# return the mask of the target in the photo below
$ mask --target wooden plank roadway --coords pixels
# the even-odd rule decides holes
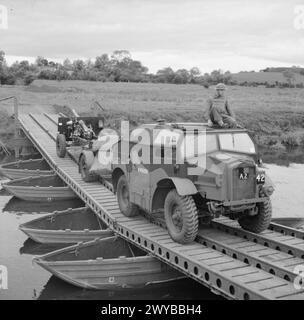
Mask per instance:
[[[56,126],[44,115],[31,115],[21,114],[19,118],[20,125],[28,137],[34,144],[53,169],[104,222],[116,233],[152,254],[159,259],[222,295],[231,299],[304,299],[304,290],[297,290],[291,282],[244,262],[236,259],[222,252],[195,242],[193,244],[183,245],[173,242],[165,230],[159,226],[152,224],[142,216],[128,218],[122,215],[118,208],[115,195],[110,191],[97,182],[89,183],[83,182],[78,172],[77,164],[69,158],[62,159],[57,157],[55,144],[52,138],[56,133]],[[44,129],[48,130],[48,134]]]

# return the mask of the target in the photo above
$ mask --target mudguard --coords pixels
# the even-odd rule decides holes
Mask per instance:
[[[193,195],[197,193],[198,192],[196,187],[192,181],[188,179],[180,178],[170,178],[171,180],[174,184],[177,191],[180,196]]]
[[[79,161],[81,157],[84,156],[86,161],[86,164],[89,169],[92,167],[94,160],[94,155],[92,151],[88,150],[83,150],[80,155],[79,157]]]
[[[275,185],[271,179],[266,173],[265,175],[265,180],[264,187],[266,187],[273,186],[271,187],[275,188]]]

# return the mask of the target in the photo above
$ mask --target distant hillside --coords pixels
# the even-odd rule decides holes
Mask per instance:
[[[266,82],[273,85],[277,83],[286,83],[287,81],[282,72],[238,72],[240,73],[236,73],[232,74],[232,79],[238,82],[239,83],[250,82],[261,83],[261,84]],[[304,84],[304,76],[298,73],[295,73],[295,83],[298,84]]]
[[[302,73],[300,74],[304,75],[304,68],[295,66],[291,67],[277,67],[267,68],[263,70],[259,70],[262,72],[282,72],[287,71],[285,70],[291,71],[295,73]]]

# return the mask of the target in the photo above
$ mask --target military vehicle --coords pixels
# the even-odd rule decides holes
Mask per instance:
[[[81,117],[73,110],[74,116],[70,118],[68,117],[58,117],[58,132],[56,140],[56,147],[57,155],[62,158],[65,157],[66,153],[67,147],[76,146],[84,146],[97,139],[99,132],[104,126],[104,117]]]
[[[223,215],[238,221],[241,227],[255,233],[259,233],[267,229],[271,221],[272,209],[270,197],[274,190],[273,184],[259,165],[259,158],[256,144],[247,129],[227,129],[209,128],[207,124],[201,123],[167,123],[161,121],[154,124],[146,124],[139,127],[139,132],[148,132],[150,142],[146,139],[130,138],[129,148],[123,148],[124,141],[120,140],[117,144],[118,155],[112,166],[112,182],[118,201],[121,212],[128,217],[136,216],[142,210],[151,214],[163,211],[168,231],[172,239],[183,244],[192,242],[197,236],[199,224]],[[187,150],[186,144],[178,141],[184,141],[187,134],[195,140],[205,136],[203,151],[199,151],[200,147],[196,147],[192,150]],[[132,161],[133,146],[141,149],[141,154],[146,153],[151,161]],[[166,162],[166,152],[171,152],[172,163]],[[126,164],[120,163],[123,158],[131,159]],[[176,159],[184,158],[184,164]],[[204,165],[197,165],[200,161]]]

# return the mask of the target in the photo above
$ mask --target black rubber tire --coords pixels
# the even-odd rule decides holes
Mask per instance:
[[[137,205],[133,203],[130,202],[130,192],[129,185],[127,179],[125,175],[121,175],[118,181],[116,194],[117,192],[117,198],[119,206],[120,209],[123,214],[128,217],[132,217],[138,215],[139,211],[139,209]]]
[[[61,134],[59,134],[57,135],[56,144],[56,150],[58,157],[63,158],[65,157],[66,153],[66,140],[65,135]]]
[[[266,201],[258,204],[258,214],[254,216],[246,216],[239,218],[238,222],[242,228],[248,231],[255,233],[260,233],[266,230],[269,226],[271,222],[272,216],[272,206],[271,201],[270,199]]]
[[[79,173],[80,173],[83,180],[83,181],[88,182],[93,182],[98,180],[98,176],[93,173],[89,173],[91,172],[89,170],[92,165],[94,160],[94,156],[93,152],[88,151],[88,152],[81,154],[79,161]]]
[[[179,243],[184,244],[190,243],[194,241],[197,235],[199,222],[198,215],[198,211],[196,205],[192,196],[180,196],[174,188],[168,194],[165,200],[164,211],[167,228],[170,235],[173,240]],[[180,212],[182,220],[182,225],[179,229],[174,222],[172,217],[174,208],[177,207]]]

